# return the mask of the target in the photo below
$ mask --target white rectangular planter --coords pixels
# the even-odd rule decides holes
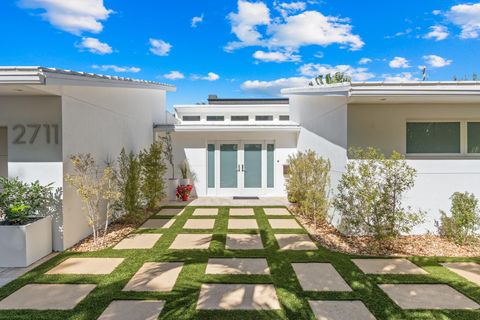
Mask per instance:
[[[26,267],[52,252],[52,217],[49,216],[26,225],[0,225],[0,267]]]

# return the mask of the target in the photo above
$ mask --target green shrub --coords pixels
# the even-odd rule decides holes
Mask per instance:
[[[297,208],[300,213],[306,217],[313,220],[314,224],[323,221],[327,218],[329,205],[328,195],[330,182],[329,175],[331,166],[329,161],[320,157],[312,150],[304,152],[298,152],[297,154],[289,156],[288,163],[289,168],[286,180],[286,188],[289,196],[289,200],[297,203]]]
[[[424,213],[420,211],[415,211],[410,208],[403,208],[402,201],[405,193],[413,187],[416,175],[416,170],[408,165],[401,154],[394,151],[388,159],[378,150],[373,148],[366,149],[350,149],[350,159],[346,167],[346,171],[342,176],[338,186],[338,193],[333,203],[334,207],[339,213],[342,219],[340,228],[346,233],[354,235],[370,235],[379,240],[391,239],[408,232],[416,225],[422,222]]]
[[[50,212],[50,206],[54,203],[50,200],[54,197],[52,183],[45,186],[41,185],[38,181],[28,184],[21,181],[17,178],[11,180],[0,176],[0,218],[2,218],[4,224],[18,225],[22,225],[28,222],[30,218],[42,216]]]
[[[158,141],[152,144],[149,148],[141,152],[139,156],[141,171],[141,189],[146,205],[147,209],[154,209],[165,196],[165,187],[163,178],[166,171],[166,166],[163,157],[164,156],[162,142]]]
[[[134,221],[139,217],[139,210],[141,206],[141,201],[142,197],[141,190],[141,167],[139,157],[132,152],[126,153],[125,149],[122,149],[118,161],[117,181],[121,196],[120,197],[120,206],[127,216],[123,217],[127,220]]]
[[[467,192],[464,193],[456,192],[450,197],[451,201],[451,211],[450,209],[451,216],[448,216],[444,211],[440,211],[441,216],[440,221],[436,221],[436,223],[440,236],[443,236],[459,244],[463,244],[474,240],[480,227],[480,210],[478,200],[474,195]]]

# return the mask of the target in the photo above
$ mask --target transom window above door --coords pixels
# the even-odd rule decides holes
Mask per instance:
[[[406,153],[412,155],[480,155],[480,122],[470,121],[409,121],[406,125]]]

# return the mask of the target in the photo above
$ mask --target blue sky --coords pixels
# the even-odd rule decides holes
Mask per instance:
[[[197,0],[174,1],[52,0],[32,0],[6,1],[0,3],[0,20],[2,35],[0,55],[2,65],[38,65],[159,81],[175,84],[178,92],[169,95],[169,105],[205,101],[208,94],[215,93],[222,97],[275,96],[282,87],[305,85],[314,76],[322,73],[344,71],[359,81],[386,80],[390,82],[421,79],[420,66],[427,66],[429,80],[451,80],[453,76],[462,77],[480,71],[480,2],[424,0],[382,1],[327,0],[283,1],[241,1]]]

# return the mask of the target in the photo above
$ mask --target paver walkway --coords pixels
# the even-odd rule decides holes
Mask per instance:
[[[173,319],[313,319],[331,320],[414,319],[480,319],[480,297],[478,283],[478,263],[450,262],[431,264],[403,258],[390,259],[351,257],[338,253],[328,251],[311,237],[286,208],[236,208],[188,208],[165,208],[150,218],[136,231],[111,248],[88,254],[61,254],[0,291],[0,319],[48,319],[58,320],[67,318],[136,320]],[[431,273],[442,269],[440,277]]]

